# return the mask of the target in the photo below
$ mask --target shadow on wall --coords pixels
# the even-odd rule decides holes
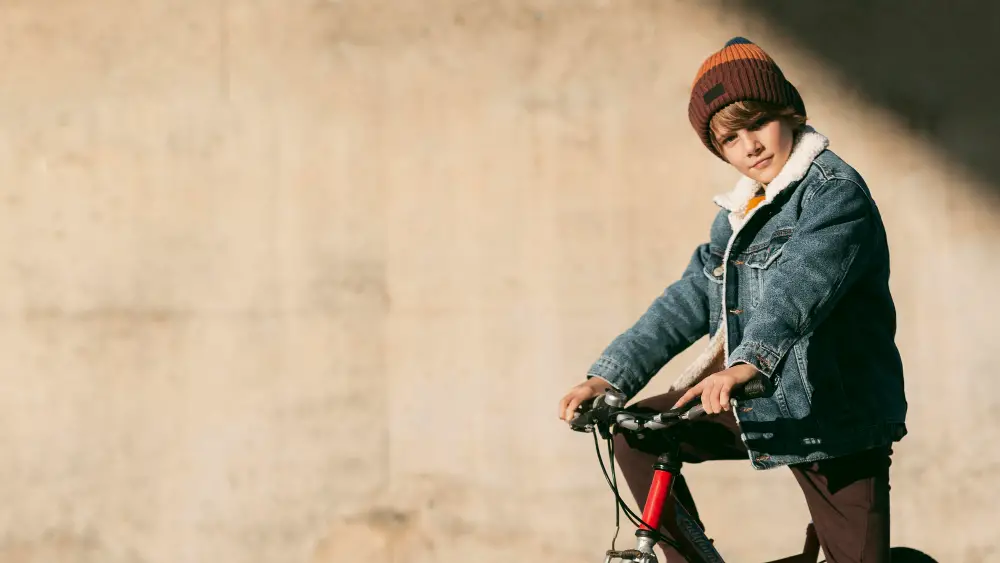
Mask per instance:
[[[1000,32],[1000,3],[993,0],[910,0],[906,2],[872,2],[868,0],[772,0],[763,3],[745,0],[716,0],[725,8],[760,15],[837,72],[871,102],[896,114],[914,132],[921,135],[976,174],[989,185],[993,196],[1000,196],[1000,173],[997,169],[997,133],[1000,129],[1000,110],[992,102],[1000,92],[1000,61],[996,39]]]

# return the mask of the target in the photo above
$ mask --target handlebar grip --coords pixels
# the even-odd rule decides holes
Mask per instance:
[[[752,399],[763,396],[767,393],[768,385],[767,379],[761,375],[747,382],[737,393],[732,393],[732,398],[739,400],[745,400]],[[691,420],[704,416],[706,412],[703,405],[699,402],[686,411],[683,415],[684,419]]]
[[[759,376],[752,379],[745,384],[739,392],[733,395],[734,398],[744,400],[760,397],[766,394],[768,382],[764,376]]]

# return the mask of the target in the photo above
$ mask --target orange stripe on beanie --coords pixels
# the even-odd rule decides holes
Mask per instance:
[[[709,70],[721,64],[741,60],[759,60],[773,65],[774,61],[757,45],[750,43],[733,43],[743,38],[736,38],[727,43],[723,49],[712,55],[703,63],[697,74],[692,87],[692,89],[708,70]]]
[[[742,37],[736,37],[727,42],[723,48],[706,59],[697,72],[692,88],[688,111],[690,122],[707,148],[720,157],[711,142],[710,121],[715,113],[730,104],[739,101],[753,100],[794,107],[800,114],[805,115],[804,103],[795,87],[786,79],[777,64],[757,45]]]

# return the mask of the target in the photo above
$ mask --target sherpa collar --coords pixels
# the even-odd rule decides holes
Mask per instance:
[[[815,158],[829,146],[829,140],[810,126],[806,126],[804,130],[796,140],[788,160],[779,173],[765,188],[765,198],[761,206],[771,202],[779,193],[791,184],[803,178]],[[762,184],[744,175],[737,183],[734,189],[730,192],[718,195],[714,198],[714,202],[721,207],[730,211],[730,219],[742,219],[750,199],[759,191]]]

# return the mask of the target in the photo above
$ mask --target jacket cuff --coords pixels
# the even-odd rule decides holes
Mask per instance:
[[[778,352],[771,349],[762,343],[758,342],[750,342],[744,341],[730,354],[727,367],[732,367],[737,364],[742,363],[752,365],[769,379],[773,378],[782,356]]]
[[[601,356],[591,367],[587,373],[587,378],[595,376],[603,378],[611,384],[614,388],[623,393],[630,398],[639,392],[644,385],[641,379],[635,375],[631,369],[608,356]]]

